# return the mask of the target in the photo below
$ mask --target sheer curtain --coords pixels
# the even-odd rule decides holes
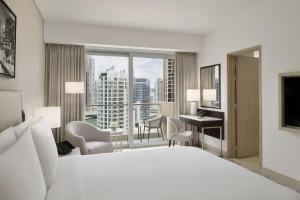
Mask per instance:
[[[71,121],[83,120],[84,110],[84,96],[79,94],[65,94],[65,82],[84,82],[85,72],[85,50],[83,46],[68,45],[56,44],[46,44],[45,57],[46,66],[45,77],[45,105],[50,106],[61,106],[61,115],[62,123],[61,128],[54,130],[54,133],[56,141],[61,141],[65,139],[64,131],[65,129],[65,124]]]
[[[186,101],[186,93],[187,89],[197,89],[198,87],[197,62],[197,54],[195,53],[177,52],[175,56],[176,60],[176,94],[175,98],[176,106],[176,114],[177,116],[181,114],[189,114],[190,112],[190,103]],[[199,134],[192,134],[194,135],[193,140],[193,144],[198,145],[199,143]]]

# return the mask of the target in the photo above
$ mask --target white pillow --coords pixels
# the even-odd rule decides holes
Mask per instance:
[[[0,155],[0,198],[4,200],[40,200],[45,199],[46,195],[46,186],[43,175],[42,170],[38,158],[31,135],[30,129],[27,129],[21,138],[8,149]]]
[[[14,127],[14,131],[15,131],[16,138],[20,138],[23,133],[24,133],[27,128],[33,124],[33,122],[30,118],[29,120],[27,120],[21,123]]]
[[[47,122],[44,118],[41,118],[31,126],[33,140],[35,145],[36,149],[41,165],[45,180],[47,188],[49,187],[54,177],[54,176],[56,169],[58,157],[58,154],[56,144],[51,130]]]
[[[17,140],[12,127],[9,128],[4,130],[0,133],[0,154],[7,149]]]

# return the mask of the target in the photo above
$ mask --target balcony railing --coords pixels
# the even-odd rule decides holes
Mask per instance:
[[[118,123],[118,128],[123,128],[128,134],[129,128],[129,113],[128,104],[106,104],[102,105],[85,105],[85,121],[96,126],[101,129],[110,129],[110,123],[114,121]],[[133,136],[134,140],[140,141],[141,137],[138,140],[138,131],[140,131],[139,133],[143,133],[143,128],[141,125],[144,118],[161,114],[161,103],[134,103],[132,111],[133,113]],[[162,139],[161,135],[157,134],[157,130],[150,130],[150,138],[155,139],[153,138]],[[145,139],[147,140],[148,129],[146,129]],[[123,138],[125,141],[129,137]]]

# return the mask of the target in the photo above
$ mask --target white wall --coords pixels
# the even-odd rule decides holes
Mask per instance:
[[[254,21],[250,24],[241,24],[223,29],[204,36],[203,41],[203,53],[199,58],[201,66],[221,63],[222,91],[222,110],[227,112],[227,61],[226,54],[235,51],[258,45],[262,45],[262,136],[263,166],[283,174],[294,178],[300,181],[300,134],[279,130],[279,113],[278,74],[283,72],[300,71],[300,14],[298,10],[300,6],[300,1],[281,1],[282,3],[276,3],[272,4],[264,17]],[[212,138],[205,138],[209,143],[218,146],[218,142]]]
[[[47,43],[79,44],[86,45],[96,45],[128,47],[141,48],[145,48],[162,49],[171,50],[186,51],[197,52],[201,50],[201,43],[202,39],[200,35],[183,34],[164,32],[150,31],[134,29],[110,27],[106,26],[86,25],[82,24],[68,23],[45,21],[44,29],[45,33],[44,38]]]
[[[0,77],[0,90],[17,90],[22,91],[23,109],[28,117],[32,116],[35,107],[44,105],[44,53],[43,30],[43,20],[33,0],[6,0],[6,2],[16,15],[17,17],[16,62],[16,78],[12,79]]]

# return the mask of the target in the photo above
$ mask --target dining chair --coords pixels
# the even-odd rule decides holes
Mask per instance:
[[[156,129],[159,137],[161,134],[161,136],[164,141],[164,135],[162,129],[162,122],[163,116],[160,114],[152,116],[151,116],[147,118],[144,118],[143,121],[144,130],[143,131],[143,139],[144,137],[145,130],[147,127],[148,131],[148,143],[149,141],[149,140],[151,129]]]

